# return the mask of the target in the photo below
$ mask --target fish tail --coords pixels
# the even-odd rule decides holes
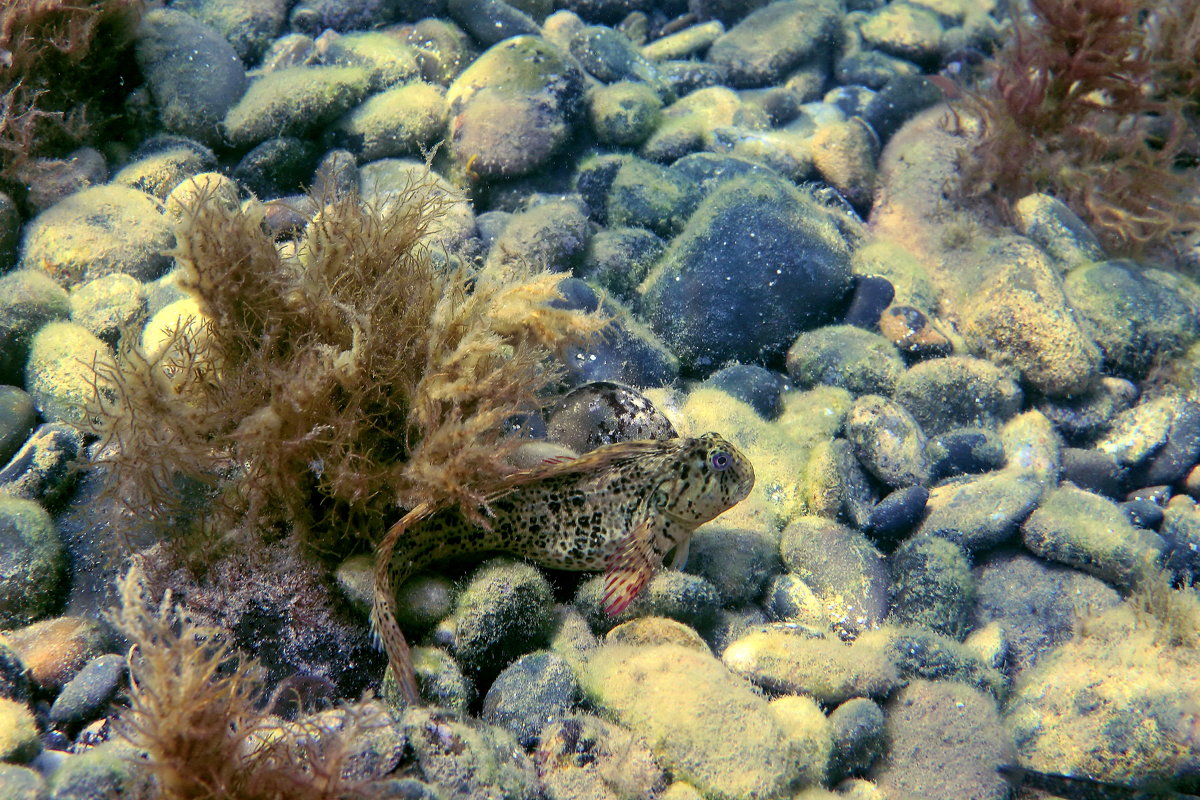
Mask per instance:
[[[372,632],[382,643],[394,676],[404,699],[410,705],[417,705],[419,698],[416,676],[409,646],[401,630],[396,616],[395,595],[397,580],[393,574],[392,561],[396,545],[402,535],[416,522],[431,514],[434,509],[430,503],[421,503],[416,506],[390,528],[376,549],[372,614]]]

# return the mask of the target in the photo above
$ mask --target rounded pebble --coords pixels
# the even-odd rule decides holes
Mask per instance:
[[[485,681],[500,671],[509,661],[546,643],[551,631],[552,596],[549,585],[541,573],[530,565],[504,559],[495,559],[488,562],[475,573],[459,597],[454,614],[454,633],[453,653],[467,671],[483,677]]]
[[[74,425],[66,423],[47,423],[38,427],[8,463],[0,471],[0,489],[9,496],[35,501],[47,508],[55,509],[75,486],[77,476],[76,463],[83,446],[83,436]]]
[[[547,422],[547,438],[578,453],[585,453],[605,444],[642,439],[667,439],[677,436],[672,424],[643,394],[628,386],[608,381],[597,381],[581,385],[565,395],[551,414]]]
[[[852,325],[827,326],[801,334],[787,352],[787,367],[789,376],[800,386],[806,388],[820,384],[838,386],[847,389],[856,395],[869,394],[890,395],[906,366],[893,345],[881,336]]]
[[[0,495],[0,629],[20,627],[31,623],[51,612],[61,599],[60,592],[63,583],[65,563],[62,545],[52,519],[41,506],[32,501]]]
[[[481,716],[485,721],[505,728],[515,734],[522,746],[529,748],[538,745],[538,735],[544,726],[566,716],[575,704],[579,693],[579,686],[568,663],[559,655],[543,651],[524,655],[508,666],[499,674],[484,698]]]
[[[93,364],[102,369],[111,367],[112,355],[107,345],[80,325],[66,322],[53,322],[46,325],[32,338],[28,360],[25,367],[25,387],[34,401],[42,417],[50,421],[63,421],[77,424],[85,420],[87,404],[92,402],[97,389],[102,392],[106,389],[103,379],[93,369]]]
[[[854,447],[855,455],[871,474],[891,488],[901,488],[927,483],[930,472],[925,453],[927,444],[923,432],[909,413],[902,407],[884,397],[876,395],[865,395],[856,399],[845,418],[845,435]]]
[[[103,713],[105,708],[116,692],[127,671],[127,665],[124,656],[113,654],[105,654],[97,657],[88,662],[71,681],[67,683],[50,708],[49,717],[52,724],[73,725],[94,719]]]
[[[963,356],[951,356],[916,364],[901,374],[896,382],[893,399],[909,411],[927,435],[933,436],[958,427],[993,427],[1017,413],[1023,401],[1023,393],[1017,384],[996,366],[985,360]]]
[[[975,595],[975,586],[967,554],[961,547],[943,538],[924,536],[908,540],[899,547],[890,559],[891,576],[889,620],[901,625],[923,625],[938,633],[962,640],[970,630],[971,613]]]
[[[6,463],[25,443],[34,429],[37,416],[33,399],[25,392],[16,386],[0,385],[0,464]],[[4,482],[0,476],[0,483]]]

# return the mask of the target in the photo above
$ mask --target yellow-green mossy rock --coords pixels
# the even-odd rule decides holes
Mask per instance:
[[[832,730],[827,718],[816,701],[810,697],[801,695],[788,695],[771,701],[768,706],[776,719],[788,733],[796,762],[801,766],[801,773],[798,779],[801,785],[816,785],[825,781],[833,748]]]
[[[152,280],[167,267],[170,258],[166,253],[173,245],[173,232],[152,197],[138,190],[123,186],[107,185],[88,188],[72,194],[39,214],[26,226],[22,259],[24,268],[43,271],[65,288],[115,272],[128,273],[143,281]]]
[[[303,134],[333,119],[359,102],[367,92],[370,76],[367,70],[359,67],[304,66],[283,69],[264,75],[253,83],[239,101],[228,111],[222,124],[227,138],[234,146],[252,145],[274,136]]]
[[[91,370],[93,363],[99,367],[111,366],[112,354],[105,343],[81,325],[69,322],[50,322],[33,337],[25,370],[25,387],[43,417],[49,421],[63,421],[78,423],[85,418],[85,404],[93,399],[95,389],[105,390],[106,383]]]
[[[891,692],[901,680],[884,647],[884,641],[876,637],[863,637],[850,644],[829,638],[813,638],[790,629],[772,628],[752,632],[731,643],[723,652],[723,661],[729,669],[771,692],[806,694],[829,706],[835,706],[854,696],[882,697]]]
[[[0,698],[0,762],[24,763],[35,757],[42,750],[36,723],[30,709],[23,704],[7,698]]]
[[[783,797],[804,768],[796,761],[791,735],[772,714],[765,699],[757,695],[713,657],[679,645],[640,647],[608,645],[594,653],[580,679],[589,700],[647,741],[661,763],[677,777],[695,786],[709,800],[766,800]]]

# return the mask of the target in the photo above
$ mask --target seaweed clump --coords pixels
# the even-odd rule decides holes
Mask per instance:
[[[118,112],[125,95],[125,81],[118,79],[128,66],[120,56],[132,41],[146,0],[6,0],[0,4],[0,189],[16,192],[37,179],[41,171],[55,166],[38,160],[60,156],[89,137],[99,139]]]
[[[1014,14],[1012,39],[995,54],[982,87],[965,95],[965,111],[982,123],[979,143],[965,155],[963,167],[966,191],[978,196],[993,191],[1009,201],[1042,190],[1063,200],[1092,225],[1106,243],[1119,251],[1134,252],[1200,225],[1200,202],[1195,194],[1196,113],[1200,104],[1200,0],[1167,5],[1147,0],[1029,0],[1032,20]]]
[[[133,745],[138,769],[146,769],[154,781],[138,795],[169,800],[283,800],[353,800],[386,796],[387,779],[373,768],[370,748],[376,744],[374,733],[391,725],[391,718],[378,702],[364,701],[290,722],[271,716],[260,665],[234,651],[223,631],[194,623],[174,603],[169,591],[156,606],[148,600],[138,567],[132,567],[119,582],[120,602],[112,620],[131,643],[129,706],[122,712],[117,727],[118,734]]]
[[[106,469],[106,494],[120,512],[170,532],[178,553],[212,559],[211,545],[234,530],[265,530],[283,522],[320,550],[345,549],[345,537],[376,543],[397,505],[454,504],[473,510],[511,468],[504,459],[520,442],[508,434],[506,422],[543,406],[562,372],[554,357],[603,328],[601,316],[555,307],[561,276],[520,265],[496,272],[437,257],[432,242],[454,199],[429,173],[416,171],[401,190],[369,203],[354,195],[324,199],[297,243],[277,243],[263,230],[264,206],[238,203],[227,184],[198,185],[176,228],[179,283],[197,302],[199,314],[179,319],[156,347],[124,335],[115,365],[96,364],[95,396],[88,413],[101,440],[95,461]]]

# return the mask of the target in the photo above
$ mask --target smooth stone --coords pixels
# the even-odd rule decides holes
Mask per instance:
[[[1129,587],[1135,583],[1146,568],[1152,565],[1162,556],[1165,546],[1163,539],[1152,532],[1133,527],[1116,504],[1097,495],[1069,486],[1062,486],[1047,493],[1040,505],[1022,524],[1023,542],[1030,551],[1048,560],[1074,567],[1121,587]]]
[[[146,297],[142,282],[127,274],[115,273],[85,283],[75,288],[70,294],[71,320],[81,325],[110,346],[115,346],[122,331],[135,325],[146,314]]]
[[[26,668],[18,653],[10,647],[0,637],[0,697],[9,698],[22,703],[28,703],[31,699],[32,684]]]
[[[869,12],[858,26],[864,41],[869,47],[918,64],[934,62],[940,57],[943,28],[938,16],[929,9],[914,3],[901,2],[889,4]]]
[[[30,395],[17,386],[0,385],[0,463],[6,463],[25,443],[33,431],[36,424],[37,415],[34,402]],[[0,483],[4,483],[3,472],[0,472]]]
[[[575,271],[579,277],[611,293],[623,301],[627,301],[634,295],[634,291],[665,251],[666,245],[662,239],[648,230],[625,227],[611,227],[600,231],[590,238],[582,263]]]
[[[589,223],[579,204],[569,199],[549,197],[519,212],[513,214],[488,253],[485,269],[502,270],[518,262],[557,272],[570,272],[581,260],[586,249],[590,232]]]
[[[1013,417],[1000,430],[1001,443],[1005,453],[1005,469],[1011,472],[1026,472],[1049,484],[1053,484],[1058,481],[1062,466],[1062,442],[1050,420],[1038,410],[1030,410]]]
[[[9,646],[26,665],[30,679],[41,690],[58,692],[69,682],[89,660],[106,652],[110,645],[110,634],[98,621],[78,616],[63,616],[44,620],[9,632],[0,637],[0,641]]]
[[[1089,444],[1106,431],[1116,415],[1128,409],[1138,397],[1138,388],[1128,380],[1104,376],[1089,391],[1072,398],[1045,398],[1036,406],[1054,425],[1059,434],[1069,443],[1082,445]]]
[[[444,88],[418,80],[372,95],[341,118],[331,127],[331,135],[334,140],[342,143],[365,162],[385,157],[408,156],[418,157],[443,135],[447,120]]]
[[[1177,417],[1183,414],[1189,403],[1177,395],[1164,395],[1144,401],[1117,415],[1106,434],[1094,444],[1096,449],[1114,457],[1122,467],[1140,467],[1149,462],[1154,455],[1162,450],[1167,442]]]
[[[70,314],[69,294],[44,273],[30,269],[19,269],[0,276],[0,380],[8,384],[23,385],[23,372],[28,355],[30,341],[43,325],[54,319],[66,319]]]
[[[878,626],[886,613],[888,576],[883,557],[861,533],[821,517],[807,516],[798,518],[786,527],[780,537],[780,555],[787,570],[804,581],[819,599],[835,630],[850,635]]]
[[[1064,448],[1062,452],[1062,480],[1090,492],[1118,500],[1122,495],[1126,473],[1112,455],[1093,448]]]
[[[61,600],[65,566],[63,548],[51,517],[39,504],[29,500],[0,495],[0,629],[19,628],[29,624],[51,612]]]
[[[42,747],[35,718],[27,705],[8,698],[0,698],[0,762],[25,763],[30,761],[40,752]]]
[[[113,357],[107,345],[80,325],[67,322],[51,322],[41,328],[32,340],[28,360],[25,367],[25,387],[34,401],[42,417],[51,422],[66,422],[77,424],[84,422],[88,405],[93,402],[96,392],[106,393],[108,388],[102,372],[97,372],[93,365],[101,370],[111,368]]]
[[[142,18],[135,46],[136,58],[157,105],[159,118],[166,129],[215,146],[220,140],[218,125],[230,107],[242,96],[246,86],[246,72],[238,55],[222,34],[182,10],[155,8],[147,11]]]
[[[944,91],[926,76],[917,74],[897,74],[886,82],[868,104],[862,116],[882,142],[886,142],[908,121],[932,106],[945,101]]]
[[[913,365],[899,376],[892,398],[910,412],[927,435],[933,436],[958,427],[994,427],[1016,414],[1021,408],[1023,393],[1018,385],[1003,373],[1001,369],[985,360],[966,356],[950,356]]]
[[[1032,513],[1046,488],[1044,483],[1030,474],[1016,474],[1005,471],[974,477],[961,478],[938,486],[931,490],[927,506],[927,514],[917,531],[918,535],[940,536],[962,546],[971,553],[989,549],[1005,542],[1015,535],[1021,523]]]
[[[845,436],[854,448],[855,456],[872,475],[893,489],[928,483],[930,474],[929,465],[925,454],[927,446],[925,435],[913,417],[901,406],[879,395],[865,395],[857,398],[848,413],[845,422]]]
[[[729,85],[741,88],[766,85],[781,81],[786,74],[807,63],[815,62],[828,53],[835,38],[841,11],[835,4],[821,0],[786,0],[755,10],[714,41],[708,52],[707,60],[727,71]]]
[[[1005,453],[999,434],[987,428],[968,427],[950,430],[931,438],[926,451],[930,464],[930,480],[934,482],[962,475],[985,473],[1002,467],[1005,462]]]
[[[778,538],[770,533],[757,529],[736,527],[716,521],[699,527],[690,539],[688,558],[685,569],[706,579],[720,593],[722,605],[735,607],[753,603],[762,593],[768,580],[781,570]]]
[[[273,136],[302,136],[334,119],[358,103],[366,94],[370,78],[368,71],[360,67],[300,66],[283,69],[263,75],[252,82],[239,100],[227,112],[221,124],[226,138],[234,146],[243,147],[256,144]]]
[[[874,543],[888,552],[915,528],[924,515],[929,496],[929,490],[923,486],[912,486],[895,490],[884,497],[872,509],[866,525],[863,530]]]
[[[142,281],[152,280],[168,267],[170,259],[168,253],[173,243],[173,230],[161,213],[155,200],[143,192],[123,186],[107,185],[88,188],[71,195],[35,217],[26,226],[21,258],[23,267],[42,271],[66,288],[112,273],[127,273]]]
[[[833,519],[845,520],[858,529],[865,526],[879,498],[874,482],[855,456],[852,445],[841,437],[817,443],[812,449],[803,474],[802,489],[807,512]]]
[[[1073,211],[1059,199],[1045,193],[1034,193],[1018,199],[1012,206],[1016,227],[1019,232],[1033,241],[1060,265],[1070,268],[1105,259],[1105,253],[1097,237]]]
[[[485,46],[490,46],[514,36],[523,35],[538,35],[540,31],[537,21],[519,8],[503,0],[447,0],[447,10],[449,15],[477,40]]]
[[[500,558],[487,561],[472,577],[458,599],[454,615],[454,632],[453,653],[468,672],[488,680],[516,657],[547,643],[552,624],[551,608],[553,599],[549,584],[541,573],[531,565]]]
[[[892,302],[895,297],[895,288],[886,277],[867,275],[856,275],[854,292],[849,306],[843,318],[844,323],[872,331],[878,329],[881,314]]]
[[[418,77],[419,71],[415,49],[398,37],[384,31],[359,31],[342,34],[326,30],[314,42],[324,65],[359,67],[369,72],[370,91],[374,92],[403,83]]]
[[[652,133],[661,120],[662,102],[658,94],[650,87],[642,83],[623,81],[598,87],[590,92],[588,98],[588,115],[593,131],[601,143],[626,147],[637,147]]]
[[[852,325],[834,325],[802,333],[787,351],[787,368],[789,376],[803,389],[819,384],[839,386],[857,395],[871,394],[891,395],[905,366],[895,346],[882,336]]]
[[[574,707],[580,692],[579,685],[571,668],[563,657],[550,652],[540,651],[522,656],[503,670],[497,677],[483,699],[481,718],[485,721],[507,729],[515,735],[522,746],[527,748],[536,746],[539,740],[538,735],[544,726],[566,716]]]
[[[127,671],[127,664],[123,655],[107,654],[96,657],[88,662],[72,680],[68,682],[51,707],[49,717],[53,723],[70,725],[88,721],[100,715],[116,692]]]
[[[242,157],[232,171],[233,178],[244,188],[263,200],[276,198],[299,191],[310,182],[319,154],[317,148],[311,143],[293,136],[281,136],[267,139],[256,145]]]
[[[176,0],[170,8],[188,13],[219,32],[229,43],[245,64],[255,64],[280,33],[287,18],[287,0]]]
[[[410,6],[410,1],[398,2],[394,0],[301,0],[292,7],[288,20],[293,30],[312,35],[319,34],[328,29],[336,31],[357,31],[383,27],[399,19]],[[411,1],[411,12],[417,12],[407,19],[417,19],[426,14],[421,12],[425,5],[415,0]],[[434,1],[428,8],[428,13],[438,15],[442,13],[445,4]]]
[[[45,423],[37,428],[7,464],[0,471],[0,492],[11,496],[35,501],[54,510],[75,485],[77,460],[83,446],[83,436],[74,425],[67,423]]]
[[[639,159],[633,159],[624,163],[616,172],[609,187],[607,202],[607,219],[613,225],[645,228],[669,240],[682,230],[701,199],[698,187],[685,177],[662,166]]]
[[[833,747],[830,765],[830,779],[835,782],[854,775],[863,775],[884,755],[886,742],[885,733],[885,715],[879,704],[867,698],[858,697],[850,699],[838,705],[829,715],[828,719],[833,740]]]
[[[686,624],[663,617],[649,616],[638,618],[619,624],[605,635],[604,642],[610,644],[622,644],[635,646],[669,644],[680,645],[705,653],[711,653],[709,646],[696,630]]]
[[[735,398],[752,406],[764,420],[774,420],[782,411],[782,395],[786,382],[782,375],[757,365],[735,364],[722,368],[707,378],[701,385],[718,389]]]
[[[578,798],[582,800],[617,800],[646,797],[667,798],[658,790],[669,780],[648,746],[626,728],[589,713],[576,713],[549,724],[540,732],[540,741],[533,755],[548,798]]]
[[[50,800],[50,794],[43,777],[36,769],[16,764],[0,764],[0,795],[11,800]]]
[[[886,652],[903,680],[918,679],[957,681],[985,691],[998,699],[1004,699],[1008,690],[1007,677],[995,666],[993,654],[981,652],[978,647],[935,632],[927,627],[917,625],[885,629],[880,635],[887,639]]]
[[[920,536],[906,540],[892,555],[889,561],[891,575],[889,621],[902,625],[923,625],[938,633],[962,640],[971,629],[971,615],[975,594],[975,587],[969,557],[963,548],[941,537]]]
[[[581,679],[585,694],[594,705],[645,739],[664,767],[709,795],[741,800],[780,795],[802,772],[804,765],[792,760],[788,734],[770,712],[767,703],[711,656],[688,648],[672,645],[641,647],[607,645],[594,653]],[[733,728],[740,732],[735,738],[728,735]]]
[[[663,570],[656,573],[625,610],[615,616],[610,616],[604,612],[604,576],[600,575],[583,582],[576,592],[574,603],[595,632],[607,631],[618,624],[641,616],[660,616],[679,621],[701,632],[707,631],[715,621],[721,602],[721,597],[716,588],[702,577],[673,570]]]
[[[669,421],[644,394],[629,386],[609,381],[593,381],[574,388],[563,397],[550,413],[547,421],[546,438],[577,453],[584,453],[606,444],[643,439],[670,439],[678,435]]]

